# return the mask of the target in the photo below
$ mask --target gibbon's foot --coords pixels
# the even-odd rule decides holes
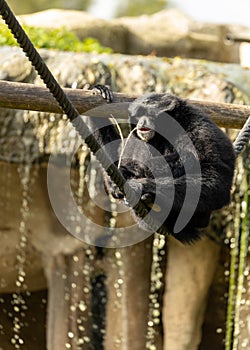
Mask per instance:
[[[93,92],[97,91],[108,103],[111,103],[113,100],[113,94],[111,90],[108,86],[100,84],[98,84],[94,86],[92,90],[93,90]]]

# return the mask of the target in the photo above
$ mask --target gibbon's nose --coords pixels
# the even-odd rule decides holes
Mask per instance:
[[[146,116],[142,116],[139,120],[137,124],[137,129],[154,129],[154,126],[150,118]]]

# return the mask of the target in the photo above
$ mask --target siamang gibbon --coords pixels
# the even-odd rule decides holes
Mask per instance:
[[[216,126],[202,110],[191,105],[188,101],[168,93],[152,93],[139,97],[130,103],[128,108],[129,126],[132,133],[123,141],[114,123],[109,122],[104,125],[100,118],[89,118],[89,124],[92,131],[101,146],[105,147],[112,160],[117,166],[129,185],[148,208],[153,218],[162,225],[178,240],[184,242],[191,242],[196,240],[203,234],[201,228],[208,226],[212,211],[221,208],[229,203],[235,164],[235,153],[231,141],[221,129]],[[104,172],[104,176],[106,191],[114,197],[120,199],[124,199],[124,195]],[[151,230],[146,223],[134,214],[135,219],[142,229]]]

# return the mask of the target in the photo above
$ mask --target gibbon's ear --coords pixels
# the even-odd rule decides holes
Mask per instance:
[[[172,111],[172,113],[179,107],[180,103],[179,98],[177,96],[170,94],[165,94],[163,99],[162,103],[164,107],[164,111],[167,113],[171,114]]]

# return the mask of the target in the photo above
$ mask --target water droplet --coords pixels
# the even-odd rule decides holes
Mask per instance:
[[[148,349],[151,350],[157,350],[156,346],[153,344],[151,345],[149,345]]]
[[[156,309],[154,309],[152,313],[154,318],[155,318],[160,316],[160,311]]]
[[[159,325],[160,323],[160,319],[158,318],[154,318],[153,321],[155,325]]]
[[[69,293],[65,293],[64,297],[65,301],[69,301],[70,299],[70,294]]]
[[[86,336],[83,337],[83,338],[86,343],[89,343],[90,342],[90,338]]]
[[[121,298],[122,296],[122,292],[121,291],[117,291],[116,295],[117,295],[118,298]]]
[[[115,257],[118,259],[122,258],[121,257],[121,253],[118,251],[115,252]]]
[[[68,332],[68,337],[70,338],[74,338],[74,333],[72,332]]]
[[[82,312],[86,310],[87,308],[87,307],[83,301],[82,300],[79,304],[79,308],[81,312],[82,310]]]

